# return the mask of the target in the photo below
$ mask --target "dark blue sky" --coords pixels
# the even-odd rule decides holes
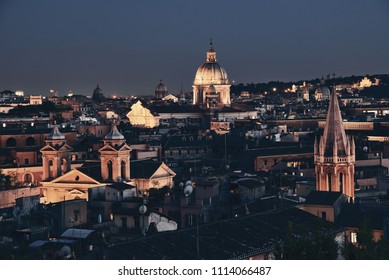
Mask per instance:
[[[225,68],[231,81],[236,83],[301,80],[315,78],[334,71],[339,76],[389,73],[389,0],[329,0],[323,1],[301,0],[198,0],[194,1],[174,0],[74,0],[0,0],[0,89],[24,90],[26,94],[47,94],[50,89],[57,89],[62,96],[70,90],[80,94],[91,94],[98,81],[105,95],[152,94],[161,77],[171,93],[178,93],[183,82],[184,91],[190,91],[196,70],[205,60],[205,53],[212,36],[220,65]]]

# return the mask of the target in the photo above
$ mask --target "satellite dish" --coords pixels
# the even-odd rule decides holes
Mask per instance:
[[[182,182],[180,182],[179,185],[180,188],[183,188],[184,187],[184,183]]]
[[[121,182],[122,180],[121,176],[117,176],[116,179],[117,182]]]
[[[98,216],[98,222],[99,224],[102,223],[102,216],[100,213]]]
[[[144,215],[146,213],[147,209],[148,208],[144,205],[142,205],[139,207],[139,211],[141,215]]]
[[[193,189],[191,185],[187,185],[184,190],[184,192],[185,196],[189,196],[193,191]]]
[[[367,152],[368,151],[368,147],[366,146],[364,146],[363,149],[364,152]]]
[[[192,184],[192,182],[190,180],[186,182],[185,185],[186,186],[191,186]]]
[[[58,254],[63,258],[67,259],[71,257],[71,252],[72,254],[71,248],[68,246],[66,245],[64,246],[59,250]]]

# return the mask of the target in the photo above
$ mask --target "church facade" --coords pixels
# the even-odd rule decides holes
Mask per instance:
[[[76,199],[84,199],[89,200],[89,190],[96,187],[109,186],[117,183],[121,183],[121,187],[136,188],[147,193],[149,188],[161,188],[165,186],[171,187],[173,184],[173,179],[176,174],[163,163],[157,162],[146,162],[138,161],[135,169],[131,167],[131,148],[126,142],[124,137],[118,130],[115,124],[113,124],[110,132],[105,136],[103,147],[99,149],[100,156],[100,160],[94,161],[88,161],[76,169],[70,170],[70,153],[73,149],[66,142],[64,135],[59,131],[56,125],[46,141],[47,145],[41,149],[43,162],[43,179],[40,188],[41,203],[53,203]]]

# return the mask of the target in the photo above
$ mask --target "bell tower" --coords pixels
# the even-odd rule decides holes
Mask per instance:
[[[131,148],[126,144],[124,136],[119,132],[117,128],[115,123],[113,121],[111,131],[104,137],[104,146],[99,149],[100,154],[101,166],[101,176],[104,181],[118,181],[118,179],[123,180],[130,180],[130,156]]]
[[[316,191],[336,191],[341,192],[348,197],[349,200],[354,198],[354,181],[355,159],[355,143],[353,137],[347,137],[344,128],[336,92],[334,86],[330,101],[323,136],[320,138],[320,142],[316,137],[314,148],[314,155],[316,179]]]
[[[40,151],[42,154],[43,170],[43,174],[42,179],[47,180],[56,178],[70,171],[71,165],[71,159],[70,154],[73,149],[69,146],[66,142],[65,136],[60,132],[56,123],[55,123],[53,128],[51,132],[45,140],[46,144]]]

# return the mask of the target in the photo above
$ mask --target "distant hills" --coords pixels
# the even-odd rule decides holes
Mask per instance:
[[[304,81],[311,84],[320,84],[320,78],[316,78],[317,79],[285,82],[279,81],[270,81],[266,83],[252,83],[232,85],[231,88],[231,92],[236,95],[238,95],[243,91],[247,91],[254,94],[258,94],[266,92],[275,92],[282,93],[287,89],[292,87],[292,85],[302,85]],[[385,95],[382,97],[389,97],[389,92],[386,90],[382,90],[387,88],[389,84],[389,74],[380,74],[368,75],[369,74],[361,76],[337,77],[333,78],[333,76],[327,77],[326,85],[331,86],[335,81],[335,84],[354,84],[360,82],[364,77],[368,77],[373,83],[377,77],[380,81],[380,86],[374,86],[365,89],[361,91],[362,95],[371,93],[380,95],[381,94]],[[381,92],[386,92],[386,94]]]

